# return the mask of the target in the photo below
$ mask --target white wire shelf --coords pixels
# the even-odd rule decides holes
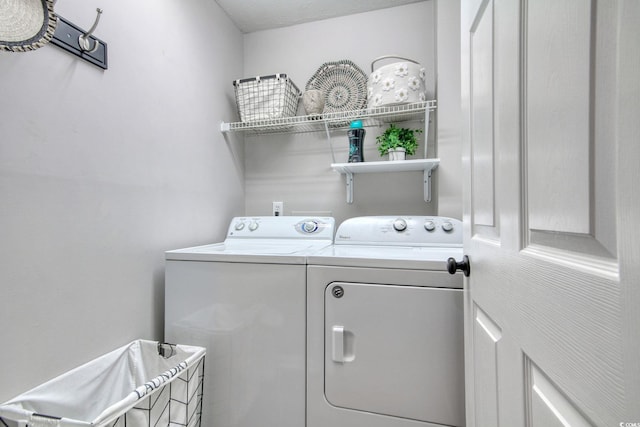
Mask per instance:
[[[246,122],[222,122],[221,127],[221,132],[244,132],[256,134],[273,133],[299,133],[347,129],[351,121],[357,119],[362,120],[364,127],[378,126],[392,122],[398,122],[410,120],[424,120],[426,111],[436,110],[436,100],[426,101],[408,104],[329,113],[320,115],[314,115],[298,116],[275,119]]]

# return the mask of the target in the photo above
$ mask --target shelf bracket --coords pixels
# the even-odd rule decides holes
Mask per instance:
[[[327,139],[331,153],[333,163],[336,163],[335,156],[332,143],[331,140],[331,135],[329,130],[328,123],[326,120],[324,123],[325,132],[326,132]]]
[[[431,200],[431,180],[432,170],[430,169],[425,169],[424,172],[424,201],[426,202],[430,202]]]
[[[428,158],[428,138],[429,134],[430,116],[430,109],[428,108],[426,109],[425,110],[425,114],[424,135],[424,158]]]
[[[353,173],[349,172],[346,172],[345,176],[346,182],[346,201],[349,205],[353,203]]]

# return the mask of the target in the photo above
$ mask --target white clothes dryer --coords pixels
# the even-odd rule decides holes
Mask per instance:
[[[225,241],[220,243],[166,252],[165,311],[165,341],[206,347],[202,425],[220,427],[259,427],[263,426],[300,427],[305,424],[305,353],[306,255],[332,244],[334,229],[334,218],[281,217],[240,217],[232,219]]]
[[[387,217],[360,217],[347,220],[338,227],[334,244],[308,257],[307,298],[307,427],[436,427],[465,425],[462,274],[450,275],[446,267],[448,257],[462,259],[462,226],[459,220],[442,217]]]

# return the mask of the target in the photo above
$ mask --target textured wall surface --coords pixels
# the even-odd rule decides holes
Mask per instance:
[[[105,8],[95,35],[108,44],[109,68],[106,72],[50,44],[31,53],[0,53],[0,284],[2,304],[0,318],[0,402],[136,338],[161,339],[163,335],[164,283],[164,251],[223,238],[230,218],[244,212],[242,145],[226,143],[219,132],[219,119],[234,108],[230,81],[242,71],[242,35],[212,0],[108,1],[67,0],[56,3],[56,13],[87,30],[94,23],[96,6]]]

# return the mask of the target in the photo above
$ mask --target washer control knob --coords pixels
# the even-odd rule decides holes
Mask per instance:
[[[442,224],[442,229],[446,232],[451,232],[453,229],[453,225],[451,222],[447,221]]]
[[[407,224],[405,220],[401,218],[397,218],[393,223],[393,229],[399,232],[405,231],[407,227]]]
[[[244,222],[237,222],[235,225],[235,230],[239,231],[243,229],[245,226]]]
[[[259,227],[259,223],[255,221],[251,221],[248,227],[250,231],[254,231]]]
[[[309,220],[302,223],[301,228],[303,232],[308,233],[312,233],[318,230],[318,226],[317,222]]]
[[[425,230],[431,232],[435,230],[436,226],[435,222],[433,220],[429,220],[425,222],[424,226]]]

